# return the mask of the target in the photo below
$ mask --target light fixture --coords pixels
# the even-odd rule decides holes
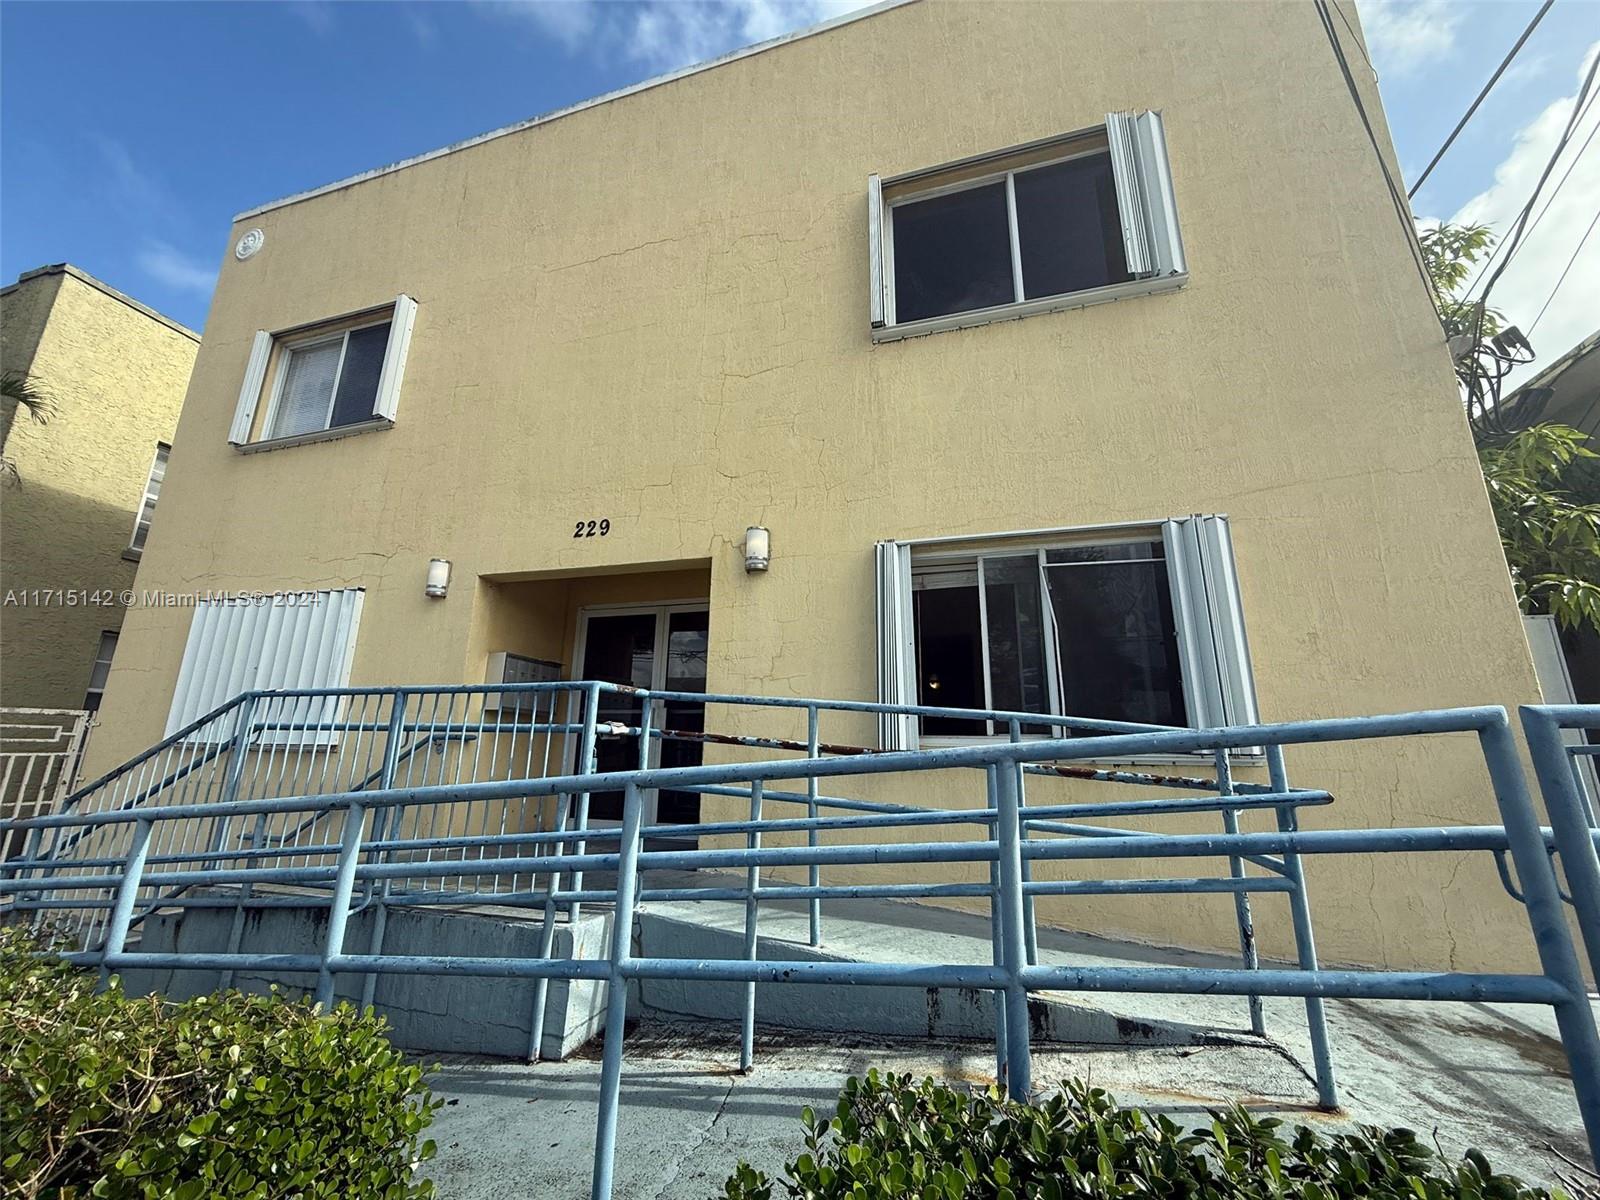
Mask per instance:
[[[435,558],[429,561],[425,589],[426,596],[433,598],[442,598],[447,595],[451,572],[451,561],[447,559]]]
[[[747,527],[744,543],[746,572],[758,572],[768,570],[770,561],[770,532],[766,527],[758,526]]]

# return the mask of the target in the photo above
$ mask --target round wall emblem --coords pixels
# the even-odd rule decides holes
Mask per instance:
[[[265,240],[265,234],[261,228],[253,228],[242,235],[235,247],[236,258],[242,261],[251,257],[263,247]]]

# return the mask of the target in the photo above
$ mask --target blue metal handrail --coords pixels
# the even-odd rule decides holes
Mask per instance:
[[[1556,786],[1550,829],[1538,825],[1504,711],[1496,707],[1208,730],[1161,730],[853,756],[626,770],[247,799],[59,814],[0,824],[0,829],[125,828],[133,835],[118,872],[99,875],[62,875],[63,863],[34,878],[0,881],[0,895],[114,888],[104,943],[68,957],[110,971],[131,967],[243,969],[315,974],[317,1000],[331,1003],[335,974],[425,974],[603,980],[609,985],[592,1196],[609,1197],[616,1140],[627,980],[653,978],[732,981],[747,985],[740,1059],[750,1059],[754,988],[764,982],[976,987],[997,993],[996,1074],[1018,1100],[1031,1095],[1027,993],[1030,988],[1303,997],[1307,1003],[1321,1102],[1335,1103],[1321,998],[1350,997],[1540,1003],[1553,1007],[1592,1149],[1600,1159],[1600,1046],[1549,851],[1555,848],[1576,899],[1593,896],[1580,865],[1595,848],[1591,830],[1573,828],[1574,799]],[[1511,855],[1542,970],[1531,974],[1328,970],[1318,966],[1300,863],[1302,855],[1469,850]],[[1285,891],[1291,900],[1300,969],[1064,966],[1040,964],[1029,957],[1027,898],[1076,884],[1144,894],[1167,888],[1240,894],[1257,887]],[[1278,814],[1277,831],[1171,835],[1126,831],[1105,837],[1031,838],[1068,805],[1025,808],[1020,785],[1029,764],[1200,752],[1221,755],[1242,746],[1263,748],[1272,790],[1255,796]],[[547,934],[558,907],[608,899],[616,908],[606,959],[488,958],[345,952],[345,933],[357,888],[406,877],[497,876],[508,873],[533,881],[516,899],[545,909]],[[1296,809],[1329,797],[1289,787],[1282,754],[1289,745],[1446,733],[1475,734],[1494,790],[1500,825],[1299,831]],[[902,896],[988,896],[995,953],[988,965],[763,960],[755,934],[760,901],[777,897],[838,898],[872,893]],[[328,931],[319,954],[157,954],[125,948],[141,891],[181,882],[318,885],[327,889]],[[852,828],[979,827],[977,841],[812,844],[816,780],[954,768],[982,771],[984,802],[974,810],[867,811]],[[377,829],[382,814],[506,797],[582,797],[609,789],[625,794],[620,830],[586,828],[580,803],[576,825],[502,839],[502,843],[388,836]],[[332,862],[219,868],[211,852],[151,855],[152,831],[164,823],[292,813],[344,814]],[[637,903],[655,894],[686,900],[735,899],[746,903],[745,953],[738,959],[662,960],[631,955],[631,931]],[[745,845],[693,850],[645,850],[642,795],[652,787],[713,793],[731,786],[750,799],[749,819],[706,822],[718,832],[745,833]],[[1282,870],[1274,875],[1162,880],[1029,880],[1029,862],[1194,858],[1273,860]],[[989,863],[991,884],[767,885],[762,867],[847,865]],[[763,845],[762,835],[784,827],[763,811],[771,783],[804,779],[805,845]],[[641,888],[642,869],[718,867],[745,872],[743,888]],[[395,857],[423,847],[464,857],[421,863]],[[582,886],[584,871],[615,872],[611,887]],[[637,731],[642,755],[650,740],[650,704]],[[1225,772],[1205,803],[1227,800]],[[1530,734],[1536,764],[1552,755]],[[388,903],[427,902],[422,896],[390,895]],[[1578,915],[1587,939],[1593,928],[1582,904]]]

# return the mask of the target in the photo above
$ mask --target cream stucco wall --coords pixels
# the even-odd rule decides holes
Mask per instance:
[[[1201,3],[966,4],[926,0],[246,219],[267,234],[260,254],[224,265],[144,581],[174,590],[366,587],[355,682],[479,681],[504,591],[476,581],[710,560],[711,688],[719,691],[872,698],[874,540],[1144,520],[1195,512],[1230,513],[1263,716],[1273,720],[1534,699],[1537,689],[1444,347],[1375,157],[1312,6]],[[1192,280],[1179,292],[875,346],[868,336],[865,181],[1098,124],[1109,109],[1162,108]],[[377,305],[403,291],[420,305],[394,429],[247,456],[225,441],[253,335]],[[1311,875],[1323,953],[1338,961],[1504,968],[1532,963],[1531,938],[1486,858],[1315,862]],[[1493,820],[1493,804],[1471,739],[1294,751],[1292,776],[1340,797],[1312,826]],[[107,700],[96,770],[159,738],[191,614],[151,609],[131,614]],[[1225,948],[1235,937],[1226,897],[1040,902],[1046,920],[1106,933]],[[920,802],[976,804],[978,785],[969,776],[917,781]],[[739,541],[752,522],[772,529],[772,571],[746,576]],[[1256,921],[1268,953],[1289,952],[1287,913],[1267,897]],[[457,582],[444,602],[422,595],[431,556],[452,558]],[[865,722],[839,721],[824,736],[848,743],[871,738]],[[575,521],[610,518],[608,538],[573,539]]]
[[[122,557],[130,542],[158,442],[172,443],[198,345],[198,336],[69,266],[30,273],[0,293],[0,366],[29,376],[53,398],[53,410],[46,425],[8,412],[5,454],[17,465],[18,481],[0,481],[0,590],[8,596],[0,614],[0,701],[9,706],[78,708],[82,705],[102,630],[119,630],[125,613],[119,594],[135,582],[136,563]],[[90,593],[92,602],[69,603],[55,592]]]

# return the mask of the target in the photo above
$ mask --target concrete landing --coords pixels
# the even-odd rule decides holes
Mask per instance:
[[[1497,1166],[1548,1185],[1559,1171],[1572,1175],[1560,1155],[1587,1162],[1582,1130],[1548,1009],[1336,1001],[1329,1003],[1336,1065],[1344,1082],[1347,1111],[1329,1116],[1310,1108],[1311,1083],[1292,1057],[1269,1045],[1115,1048],[1038,1048],[1033,1075],[1043,1089],[1066,1077],[1088,1078],[1124,1102],[1157,1109],[1181,1123],[1201,1123],[1206,1109],[1240,1101],[1259,1113],[1327,1129],[1360,1124],[1405,1125],[1437,1138],[1448,1154],[1479,1146]],[[873,1067],[981,1087],[992,1077],[991,1048],[980,1044],[768,1034],[758,1038],[755,1069],[746,1077],[737,1073],[738,1027],[701,1021],[692,1026],[645,1022],[627,1037],[615,1193],[624,1200],[701,1200],[716,1193],[741,1158],[775,1176],[802,1148],[800,1107],[831,1108],[846,1077]],[[440,1149],[428,1170],[444,1200],[586,1200],[597,1104],[598,1046],[570,1060],[536,1065],[452,1059],[430,1077],[437,1095],[447,1100],[429,1133]]]

